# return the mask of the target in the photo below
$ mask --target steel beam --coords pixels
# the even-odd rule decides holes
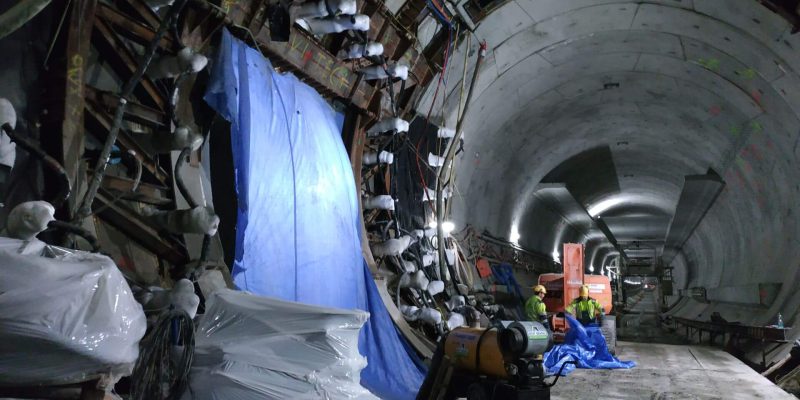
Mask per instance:
[[[169,175],[163,168],[156,163],[154,156],[151,155],[140,145],[125,131],[121,129],[117,142],[123,150],[133,150],[142,157],[144,170],[147,171],[163,184],[167,182]],[[86,102],[87,130],[93,133],[101,141],[105,139],[111,126],[111,117],[105,112],[103,107],[91,100]]]
[[[140,202],[154,205],[163,206],[171,204],[173,200],[169,196],[168,188],[143,182],[140,182],[136,192],[132,192],[134,181],[130,179],[106,174],[101,185],[102,188],[115,195],[123,194],[121,199]]]
[[[98,17],[112,25],[120,28],[119,33],[140,44],[145,45],[152,41],[156,33],[154,29],[145,25],[122,13],[106,4],[101,3],[98,8],[97,13]],[[178,50],[177,46],[172,38],[166,36],[158,43],[162,49],[173,52]]]
[[[289,42],[273,42],[269,41],[267,29],[262,29],[256,37],[259,46],[273,61],[277,61],[278,66],[291,66],[296,74],[305,78],[306,82],[313,86],[324,95],[330,97],[349,98],[353,104],[362,109],[366,110],[377,89],[365,81],[358,79],[358,74],[347,65],[330,53],[308,34],[298,28],[292,28]]]
[[[53,58],[55,66],[51,78],[46,87],[48,92],[46,97],[53,102],[46,105],[46,116],[43,120],[42,132],[51,132],[48,137],[40,140],[46,151],[62,164],[73,186],[82,178],[78,174],[84,147],[84,77],[89,55],[91,33],[97,4],[97,0],[74,0],[71,6],[65,32],[66,43],[57,52],[58,56]],[[68,200],[65,207],[59,212],[59,218],[70,220],[77,205],[74,194]],[[46,177],[46,187],[61,187]]]
[[[292,71],[302,80],[314,88],[324,96],[345,99],[369,115],[373,114],[378,110],[371,110],[370,106],[380,91],[376,86],[359,78],[357,63],[340,61],[323,44],[302,29],[292,26],[289,42],[279,42],[271,41],[268,27],[265,25],[267,6],[263,0],[252,0],[226,3],[219,9],[200,1],[195,1],[191,3],[196,13],[200,10],[207,15],[215,15],[217,20],[221,20],[236,34],[246,41],[255,41],[255,45],[267,56],[276,68]],[[378,35],[385,48],[385,53],[390,61],[401,61],[407,64],[412,72],[410,79],[406,86],[418,90],[432,78],[433,73],[426,59],[413,46],[414,36],[386,10],[385,5],[372,1],[364,3],[364,8],[371,17],[372,35]],[[206,19],[201,23],[215,25]],[[188,17],[193,20],[200,19],[192,16]],[[206,29],[213,33],[213,28]],[[193,38],[195,42],[201,39]]]
[[[95,21],[95,29],[92,36],[92,41],[104,57],[114,71],[122,81],[127,81],[136,69],[138,64],[137,56],[133,54],[127,46],[116,34],[109,24],[105,21],[99,19]],[[145,104],[163,110],[165,109],[165,101],[162,94],[151,80],[145,75],[133,93]]]
[[[177,239],[170,237],[161,237],[157,227],[151,224],[142,216],[123,204],[112,202],[112,197],[104,193],[98,193],[92,205],[93,212],[97,212],[99,218],[107,222],[150,251],[174,265],[182,265],[189,261],[188,254],[185,247]]]
[[[146,106],[133,101],[128,101],[124,115],[125,119],[134,122],[151,126],[155,129],[167,129],[166,119],[166,115],[163,111]],[[112,110],[119,102],[119,96],[116,94],[100,90],[88,85],[85,88],[86,99],[96,104],[103,105],[106,110]]]
[[[685,326],[709,332],[721,333],[725,333],[742,338],[783,343],[788,342],[789,337],[786,333],[792,329],[789,328],[782,328],[759,326],[751,326],[731,323],[725,324],[692,320],[677,317],[673,317],[677,323]]]

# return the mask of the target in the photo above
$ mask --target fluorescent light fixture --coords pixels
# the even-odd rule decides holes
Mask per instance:
[[[455,226],[453,222],[449,221],[444,221],[442,225],[443,232],[447,234],[451,233],[455,228]],[[436,221],[432,221],[429,225],[430,228],[435,229],[436,229],[438,225]]]
[[[617,196],[602,201],[588,208],[588,211],[591,217],[595,217],[609,209],[618,205],[626,201],[626,199],[621,196]]]

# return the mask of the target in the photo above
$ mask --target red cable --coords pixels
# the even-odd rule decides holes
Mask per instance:
[[[449,29],[448,42],[445,51],[443,63],[443,68],[439,78],[433,99],[426,118],[426,124],[430,124],[430,116],[436,100],[438,96],[438,92],[447,69],[449,58],[449,50],[452,39],[452,31]],[[422,139],[421,137],[416,146],[416,150],[415,155],[417,167],[421,182],[423,186],[423,193],[428,202],[428,206],[432,212],[434,211],[428,191],[428,187],[423,175],[420,163],[420,157],[419,153]]]

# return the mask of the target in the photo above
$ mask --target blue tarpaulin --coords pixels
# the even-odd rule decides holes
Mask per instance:
[[[370,319],[361,331],[359,350],[369,361],[361,376],[361,384],[381,397],[388,399],[413,399],[425,375],[410,356],[381,299],[361,254],[360,215],[356,188],[350,161],[341,139],[341,115],[335,112],[316,91],[290,74],[278,74],[261,54],[225,32],[205,98],[210,105],[230,122],[238,207],[236,250],[233,272],[234,282],[238,288],[262,295],[317,305],[350,309],[358,308],[370,312]]]
[[[526,300],[522,294],[521,288],[515,278],[513,268],[510,264],[502,263],[491,267],[493,276],[496,284],[505,285],[510,294],[516,294],[520,302],[513,302],[517,306],[513,309],[517,314],[517,318],[525,319],[525,313],[522,305]]]
[[[621,361],[610,354],[604,337],[599,326],[592,324],[585,326],[571,316],[564,314],[570,327],[566,334],[564,343],[556,345],[544,355],[544,364],[548,375],[557,374],[563,363],[567,361],[577,361],[577,368],[594,369],[627,369],[635,367],[635,362],[629,361]],[[575,365],[569,364],[564,367],[562,375],[566,375],[575,369]]]

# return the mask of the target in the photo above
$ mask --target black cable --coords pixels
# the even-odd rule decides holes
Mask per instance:
[[[134,161],[136,165],[136,170],[132,187],[130,191],[120,193],[107,203],[95,210],[93,210],[89,216],[96,215],[101,213],[112,206],[125,197],[136,192],[140,186],[143,169],[142,160],[134,150],[128,150],[128,152],[123,154],[131,157]]]
[[[2,124],[2,129],[9,137],[13,141],[21,147],[28,153],[37,157],[51,170],[60,178],[62,185],[61,189],[56,196],[50,203],[57,209],[70,197],[72,189],[71,183],[68,175],[65,169],[57,160],[50,156],[44,151],[34,142],[30,139],[16,133],[9,123]]]
[[[183,70],[176,78],[173,83],[173,87],[170,94],[168,112],[168,117],[169,119],[177,128],[178,124],[176,113],[177,103],[179,100],[180,86],[186,78],[190,74]]]
[[[210,251],[210,247],[212,235],[205,234],[203,238],[200,257],[200,262],[202,263],[207,262]]]
[[[185,163],[186,158],[188,158],[192,150],[188,147],[182,150],[177,159],[174,167],[173,174],[175,181],[180,193],[184,198],[188,204],[190,208],[194,208],[198,206],[198,204],[193,198],[189,192],[181,175],[180,170]]]
[[[92,252],[99,252],[100,248],[99,243],[97,239],[92,233],[85,229],[79,226],[71,224],[67,222],[59,221],[55,220],[48,223],[48,230],[60,230],[80,236],[86,240],[90,244],[92,248]]]
[[[180,399],[187,385],[195,347],[194,324],[191,318],[185,311],[172,309],[162,314],[152,329],[140,343],[140,354],[131,376],[131,396],[133,400]],[[181,347],[180,357],[176,359],[172,349],[177,346]]]
[[[577,362],[573,360],[569,360],[571,361],[565,361],[561,366],[558,373],[557,372],[556,377],[553,382],[549,383],[550,384],[545,383],[545,387],[551,387],[555,385],[559,379],[564,369],[567,364],[572,364],[576,366],[577,366]]]
[[[482,343],[483,340],[486,334],[490,331],[497,328],[495,327],[497,326],[492,326],[483,331],[480,336],[476,345],[476,365],[475,369],[477,373],[480,373],[480,350]]]

